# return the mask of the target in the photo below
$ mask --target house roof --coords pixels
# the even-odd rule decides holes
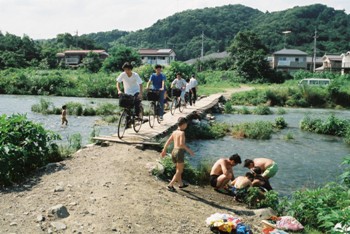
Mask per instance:
[[[72,55],[89,54],[87,53],[91,52],[99,54],[103,54],[108,55],[108,53],[104,50],[67,50],[61,53],[58,53],[57,56],[62,55],[62,54],[65,55],[70,54],[70,55],[74,54]]]
[[[308,54],[304,52],[297,49],[284,49],[277,51],[272,54],[274,55],[306,55]]]
[[[139,49],[139,51],[138,51],[140,55],[169,55],[175,52],[171,49]]]
[[[324,60],[328,59],[329,60],[338,61],[342,61],[342,59],[341,55],[325,55],[321,58]]]

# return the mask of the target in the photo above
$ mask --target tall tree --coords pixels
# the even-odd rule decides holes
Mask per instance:
[[[233,68],[237,70],[240,75],[249,81],[262,79],[266,78],[269,74],[271,70],[267,60],[266,61],[267,51],[268,51],[265,45],[263,45],[261,41],[255,33],[250,31],[244,31],[238,33],[235,37],[231,45],[228,50],[233,60]]]
[[[107,71],[108,72],[113,72],[122,70],[122,66],[126,61],[134,65],[132,66],[137,66],[141,65],[141,59],[139,54],[136,50],[126,46],[122,45],[116,45],[109,51],[109,55],[111,55],[106,59],[104,60],[103,65],[103,70]]]

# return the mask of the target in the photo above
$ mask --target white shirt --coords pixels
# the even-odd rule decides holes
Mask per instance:
[[[137,73],[133,72],[132,71],[132,75],[130,77],[124,72],[122,72],[116,79],[116,81],[120,83],[123,82],[124,89],[124,93],[131,95],[135,95],[138,92],[140,92],[140,84],[142,84],[142,81],[140,77]]]
[[[184,86],[185,88],[187,84],[186,82],[183,78],[179,79],[176,78],[172,83],[172,86],[178,89],[184,90],[183,89]]]
[[[198,82],[195,78],[191,77],[190,82],[189,81],[191,89],[194,88],[198,86]]]
[[[190,92],[191,86],[190,82],[186,84],[186,90],[184,91],[189,92]]]

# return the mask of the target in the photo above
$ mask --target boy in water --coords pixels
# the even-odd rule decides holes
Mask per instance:
[[[68,121],[66,117],[67,115],[66,105],[63,105],[62,108],[61,116],[62,124],[63,126],[65,122],[66,127],[68,125]]]
[[[185,132],[184,132],[187,127],[187,119],[181,116],[178,120],[177,125],[178,123],[178,129],[174,131],[166,142],[163,149],[161,153],[162,158],[166,155],[166,150],[169,145],[172,141],[174,142],[174,146],[171,156],[172,154],[172,160],[176,165],[176,172],[169,184],[168,183],[167,189],[170,191],[175,192],[176,190],[174,187],[175,182],[178,182],[179,186],[180,189],[184,188],[188,186],[188,184],[184,184],[182,181],[182,175],[184,167],[184,161],[185,151],[186,151],[192,156],[194,155],[193,151],[185,144]]]

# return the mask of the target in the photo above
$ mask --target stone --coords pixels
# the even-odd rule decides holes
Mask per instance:
[[[12,222],[11,221],[10,226],[17,226],[17,223],[16,222]]]
[[[50,208],[49,207],[48,214],[50,216],[52,216],[58,218],[65,218],[69,216],[70,215],[66,207],[61,204],[57,204],[59,205],[54,206]]]
[[[264,209],[259,209],[253,210],[254,214],[260,218],[261,219],[267,219],[271,217],[271,216],[275,216],[277,215],[275,211],[273,209],[269,208],[262,208]]]
[[[40,214],[40,215],[37,216],[36,219],[37,222],[41,222],[45,220],[45,217],[44,216]]]
[[[50,224],[54,231],[61,231],[67,229],[67,227],[64,223],[60,222],[51,222]]]
[[[159,176],[163,174],[165,169],[163,165],[158,162],[150,162],[146,164],[146,168],[148,169],[149,173],[155,175]]]

